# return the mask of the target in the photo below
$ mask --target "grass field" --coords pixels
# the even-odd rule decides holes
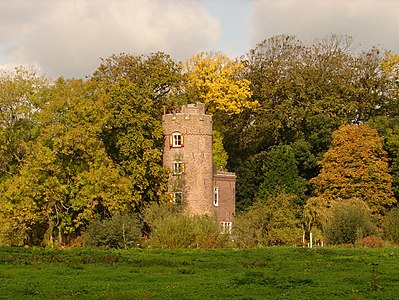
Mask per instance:
[[[241,250],[229,249],[147,250],[137,249],[120,251],[85,249],[74,249],[62,251],[54,251],[26,248],[0,248],[0,299],[201,299],[399,299],[399,249],[335,248],[313,248],[273,247],[271,248]]]

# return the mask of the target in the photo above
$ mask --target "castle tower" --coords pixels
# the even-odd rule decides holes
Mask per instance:
[[[163,115],[164,145],[164,150],[163,163],[170,168],[169,185],[169,189],[173,202],[183,204],[184,209],[189,213],[194,215],[203,214],[207,214],[211,216],[215,213],[213,201],[214,197],[213,167],[212,160],[212,117],[205,114],[205,105],[202,103],[184,105],[180,113],[167,114]]]

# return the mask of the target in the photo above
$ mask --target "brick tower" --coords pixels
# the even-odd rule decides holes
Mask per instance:
[[[168,114],[164,114],[162,119],[164,135],[164,146],[163,161],[164,165],[170,168],[169,185],[169,190],[172,202],[182,204],[185,211],[193,215],[206,214],[215,218],[215,220],[221,224],[223,231],[230,231],[234,217],[235,205],[235,182],[236,178],[234,173],[224,172],[218,172],[213,168],[212,157],[212,116],[205,114],[205,105],[202,103],[184,105],[179,113]]]
[[[212,155],[212,119],[210,115],[205,115],[205,108],[204,104],[190,105],[183,106],[180,113],[170,114],[163,115],[163,126],[165,139],[164,154],[163,160],[165,166],[169,166],[171,170],[171,174],[169,180],[169,187],[175,202],[182,202],[186,210],[191,214],[207,214],[211,215],[213,211],[212,202],[213,188]]]

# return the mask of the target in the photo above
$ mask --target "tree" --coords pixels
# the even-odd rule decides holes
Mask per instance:
[[[399,117],[382,116],[374,118],[367,123],[370,126],[377,129],[380,135],[384,137],[383,143],[384,147],[388,154],[389,158],[390,173],[392,176],[392,188],[397,200],[399,197]]]
[[[40,107],[38,96],[48,83],[46,79],[37,75],[35,71],[23,67],[15,69],[15,72],[6,72],[4,71],[0,73],[0,181],[6,176],[11,176],[18,172],[18,168],[26,152],[26,143],[34,139],[37,127],[33,117]]]
[[[323,233],[326,239],[327,243],[335,245],[338,244],[355,244],[355,242],[360,240],[365,237],[373,235],[376,230],[374,225],[371,220],[370,214],[362,201],[350,200],[343,203],[337,203],[332,207],[330,209],[330,217],[324,226]]]
[[[98,214],[108,216],[119,211],[130,211],[137,203],[138,199],[132,196],[130,178],[121,175],[118,169],[107,154],[101,135],[106,117],[108,113],[104,104],[105,96],[89,83],[74,80],[66,81],[61,78],[43,95],[44,105],[38,113],[37,121],[41,124],[37,139],[29,145],[28,152],[18,173],[4,182],[1,201],[5,208],[2,213],[11,223],[11,227],[18,228],[22,234],[16,244],[24,243],[35,244],[45,243],[54,246],[53,238],[57,237],[59,247],[63,243],[64,237],[69,238],[79,234],[80,230]]]
[[[215,166],[217,170],[221,170],[225,172],[227,163],[228,155],[223,146],[223,137],[220,132],[216,131],[218,130],[213,130],[213,136],[212,155],[212,159]]]
[[[205,103],[207,113],[213,113],[220,111],[230,114],[237,114],[246,108],[253,108],[258,104],[250,99],[251,93],[248,80],[244,78],[244,73],[245,69],[243,64],[237,61],[233,61],[226,56],[218,52],[212,53],[201,53],[194,56],[185,63],[185,76],[187,87],[188,97],[192,100]]]
[[[306,189],[307,181],[299,176],[296,158],[295,159],[295,154],[290,146],[284,145],[271,147],[267,153],[263,161],[262,172],[261,176],[263,181],[260,185],[258,193],[258,197],[262,198],[266,198],[270,195],[275,195],[282,192],[297,195],[300,199],[304,199]]]
[[[386,215],[383,221],[383,225],[384,239],[385,239],[394,243],[398,244],[399,242],[399,208],[395,207]]]
[[[167,170],[162,165],[163,134],[161,121],[161,117],[164,110],[170,110],[179,105],[181,100],[177,91],[181,84],[181,71],[179,65],[162,53],[156,53],[146,56],[136,56],[124,54],[112,56],[105,60],[94,73],[91,80],[107,97],[106,108],[109,114],[103,128],[102,135],[107,151],[113,162],[117,164],[123,175],[129,177],[132,183],[132,193],[138,204],[137,209],[147,202],[160,200],[166,191],[167,181]]]
[[[381,218],[396,202],[391,189],[392,179],[388,171],[387,154],[382,145],[382,140],[375,129],[372,129],[366,125],[355,125],[343,125],[333,133],[332,147],[325,153],[323,159],[320,163],[321,171],[319,175],[311,180],[315,187],[315,191],[316,195],[326,199],[330,205],[334,201],[343,201],[354,198],[362,200],[369,208],[374,215]]]
[[[388,94],[394,101],[388,103],[387,112],[388,110],[388,116],[398,116],[399,114],[398,104],[399,94],[399,54],[393,54],[388,51],[385,56],[381,63],[381,67],[382,71],[389,79],[389,86],[386,90],[386,94]]]
[[[333,35],[306,45],[293,36],[281,35],[262,41],[243,58],[243,62],[246,67],[245,78],[251,82],[252,100],[259,103],[257,110],[248,110],[227,120],[229,130],[223,133],[226,141],[225,146],[230,158],[229,162],[235,169],[240,162],[251,156],[266,150],[273,145],[283,144],[292,146],[300,140],[307,150],[298,162],[301,176],[307,179],[316,176],[319,170],[317,163],[329,146],[332,132],[343,124],[365,121],[374,116],[389,114],[396,105],[391,93],[387,93],[392,81],[381,69],[382,53],[375,48],[356,54],[352,52],[352,43],[349,37]]]
[[[263,158],[266,153],[262,152],[257,155],[252,156],[242,162],[236,170],[237,179],[236,188],[236,207],[238,211],[244,211],[254,204],[256,200],[257,194],[259,187],[262,182],[263,177],[258,174],[262,174]]]

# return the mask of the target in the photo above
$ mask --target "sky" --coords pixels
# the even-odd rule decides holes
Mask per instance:
[[[367,50],[374,45],[399,54],[399,0],[393,0],[0,0],[0,68],[11,69],[20,65],[32,66],[50,77],[82,78],[93,73],[100,64],[102,58],[107,58],[113,54],[126,53],[137,55],[161,51],[171,55],[176,61],[182,61],[203,51],[219,51],[232,58],[242,56],[262,41],[279,34],[295,35],[300,40],[306,43],[312,43],[317,39],[333,34],[347,35],[352,37],[355,48]]]

